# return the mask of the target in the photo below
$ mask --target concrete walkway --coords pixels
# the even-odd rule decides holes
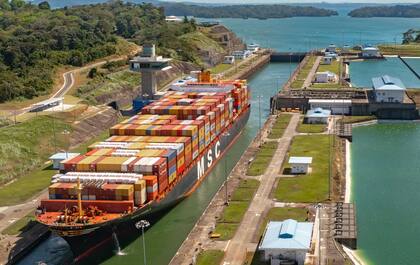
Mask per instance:
[[[261,179],[261,183],[236,233],[234,237],[227,246],[223,264],[228,265],[241,265],[244,263],[247,251],[254,252],[257,244],[252,243],[255,234],[257,233],[261,216],[264,212],[269,210],[274,205],[273,201],[269,198],[272,189],[275,183],[280,168],[286,155],[292,139],[296,134],[296,128],[299,122],[299,114],[293,114],[289,124],[284,133],[283,137],[278,140],[279,144],[270,164]]]
[[[321,61],[322,57],[323,56],[317,56],[316,60],[315,60],[314,64],[311,69],[303,84],[303,86],[302,88],[308,87],[309,88],[311,84],[315,74]]]

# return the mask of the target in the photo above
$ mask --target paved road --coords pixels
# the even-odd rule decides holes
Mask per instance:
[[[317,57],[309,73],[302,86],[302,88],[308,87],[309,88],[311,84],[315,74],[321,61],[322,57],[323,56],[317,56]]]
[[[284,133],[283,137],[278,140],[279,145],[266,171],[261,178],[261,183],[239,227],[237,232],[227,247],[223,262],[224,265],[241,265],[244,263],[247,251],[254,252],[257,245],[252,243],[252,242],[259,226],[259,222],[262,214],[273,206],[273,202],[269,197],[274,184],[293,137],[296,135],[296,128],[299,122],[299,114],[293,114],[290,122]]]

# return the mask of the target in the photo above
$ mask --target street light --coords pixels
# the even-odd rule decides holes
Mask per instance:
[[[146,220],[141,220],[135,224],[135,226],[139,231],[141,228],[142,232],[143,247],[144,259],[144,265],[147,265],[146,253],[145,240],[144,229],[150,226],[150,223]]]
[[[225,205],[228,205],[228,173],[227,166],[228,158],[228,154],[226,154],[225,161],[225,177],[226,175],[225,184]],[[230,133],[226,132],[223,135],[223,136],[228,137],[230,136]]]
[[[68,159],[68,149],[70,148],[70,144],[69,141],[68,136],[70,133],[66,128],[62,133],[65,139],[64,138],[65,144],[64,142],[65,148],[66,159]]]

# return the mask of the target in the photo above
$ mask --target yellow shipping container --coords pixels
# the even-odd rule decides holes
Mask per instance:
[[[97,171],[100,172],[108,172],[106,171],[115,172],[121,172],[121,165],[131,157],[115,157],[109,156],[111,157],[106,157],[99,161],[97,165]]]
[[[91,163],[98,159],[98,157],[94,156],[88,156],[86,157],[77,163],[76,168],[77,171],[91,171],[90,168]]]
[[[135,203],[136,205],[140,205],[145,203],[147,199],[146,184],[145,180],[141,179],[134,184],[134,197]]]

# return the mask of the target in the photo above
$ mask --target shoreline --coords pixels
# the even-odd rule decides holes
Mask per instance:
[[[347,139],[346,142],[346,146],[345,150],[346,156],[346,168],[345,175],[346,179],[345,190],[345,203],[350,203],[352,194],[352,185],[351,164],[351,144]],[[343,246],[343,249],[345,252],[350,258],[355,265],[368,265],[366,261],[356,253],[356,251],[350,249]]]

